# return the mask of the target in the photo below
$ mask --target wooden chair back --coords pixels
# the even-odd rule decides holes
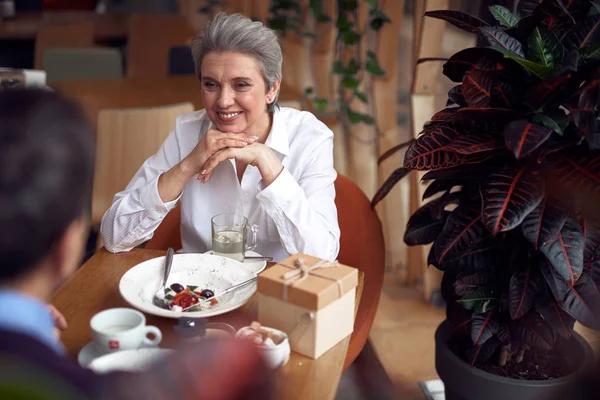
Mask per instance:
[[[160,14],[134,14],[130,16],[127,61],[127,77],[168,77],[169,52],[172,47],[188,45],[194,33],[186,18],[180,15]]]
[[[193,111],[195,107],[190,103],[184,103],[158,107],[130,109],[107,109],[101,110],[98,117],[97,144],[92,205],[92,223],[96,224],[100,222],[103,215],[110,206],[115,194],[125,189],[130,180],[146,159],[155,154],[168,135],[174,128],[176,119],[179,115]]]
[[[336,194],[336,204],[341,234],[340,252],[337,259],[342,263],[357,268],[364,273],[364,286],[344,366],[345,369],[354,361],[365,345],[375,317],[381,295],[385,269],[385,250],[382,227],[381,223],[375,211],[371,208],[370,201],[357,185],[344,176],[339,174],[335,182]],[[165,250],[169,247],[176,249],[181,249],[180,220],[180,207],[178,206],[167,215],[155,232],[153,237],[147,242],[145,248],[150,249]]]
[[[94,25],[92,21],[85,21],[81,22],[74,22],[66,24],[54,24],[50,23],[41,25],[36,35],[34,63],[34,68],[39,70],[43,69],[43,59],[44,53],[47,49],[52,48],[81,47],[92,47],[94,43]]]

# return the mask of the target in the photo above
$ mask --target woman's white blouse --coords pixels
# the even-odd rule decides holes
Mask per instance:
[[[207,184],[193,178],[188,182],[179,198],[166,204],[161,201],[157,187],[159,176],[184,159],[194,148],[211,124],[204,109],[177,117],[175,129],[169,135],[157,153],[145,161],[125,190],[117,194],[102,220],[101,233],[106,249],[112,252],[125,252],[150,239],[165,216],[181,201],[181,238],[184,252],[204,252],[211,249],[211,217],[221,213],[234,213],[246,216],[250,223],[260,225],[256,251],[277,261],[299,252],[331,260],[338,256],[340,232],[337,217],[334,183],[337,175],[333,165],[333,133],[311,113],[283,107],[274,113],[272,128],[265,144],[271,148],[281,161],[285,169],[267,188],[262,185],[259,170],[252,166],[247,166],[240,185],[236,171],[235,160],[228,160],[218,165]]]

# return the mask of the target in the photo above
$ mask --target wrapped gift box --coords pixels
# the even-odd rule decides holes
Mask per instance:
[[[258,320],[262,325],[282,330],[288,334],[291,350],[312,358],[317,358],[353,332],[355,309],[355,298],[358,281],[358,269],[299,253],[266,270],[258,276],[258,295],[259,299]]]

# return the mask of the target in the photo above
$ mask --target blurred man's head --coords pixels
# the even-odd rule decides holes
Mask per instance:
[[[81,260],[84,242],[87,236],[87,210],[91,197],[94,150],[93,133],[78,107],[53,92],[37,89],[12,89],[0,92],[0,286],[11,286],[21,289],[29,284],[34,291],[40,284],[48,291],[74,271]]]

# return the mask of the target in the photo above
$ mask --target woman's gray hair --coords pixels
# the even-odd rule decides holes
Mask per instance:
[[[208,52],[239,52],[254,56],[261,70],[266,87],[268,92],[277,80],[282,81],[282,63],[283,59],[282,50],[276,33],[262,23],[253,21],[249,18],[240,14],[233,14],[229,15],[220,11],[201,31],[193,40],[191,49],[195,65],[196,76],[201,79],[201,67],[203,59]],[[268,104],[267,110],[272,113],[278,105],[278,93],[276,93],[274,101]]]

